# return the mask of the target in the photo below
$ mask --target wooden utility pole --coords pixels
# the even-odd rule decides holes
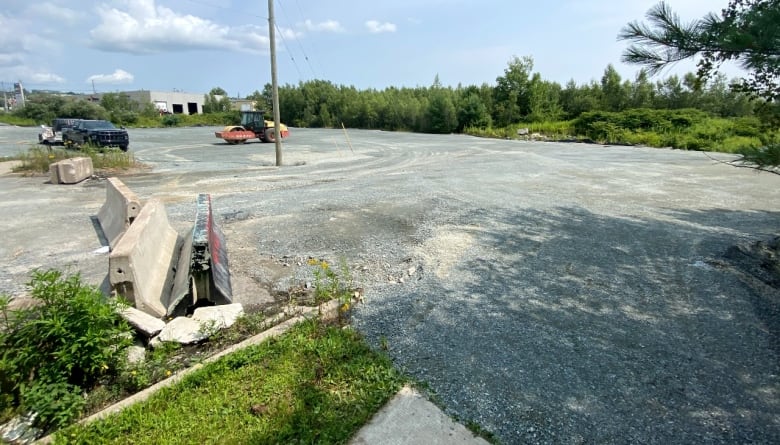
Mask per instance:
[[[268,0],[269,18],[269,33],[272,77],[272,100],[274,124],[274,134],[276,158],[276,166],[282,166],[282,154],[280,128],[280,116],[278,90],[276,54],[275,35],[274,7],[273,4],[274,0]]]

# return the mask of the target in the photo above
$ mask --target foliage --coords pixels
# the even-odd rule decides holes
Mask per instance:
[[[743,155],[743,161],[756,166],[760,169],[770,169],[773,167],[780,165],[780,142],[776,140],[759,147],[750,147],[740,151]]]
[[[35,126],[36,122],[32,119],[26,117],[14,115],[13,113],[0,112],[0,122],[11,125],[20,126]]]
[[[315,278],[314,285],[315,303],[320,303],[332,300],[336,300],[340,302],[339,312],[340,316],[345,317],[349,315],[352,303],[352,298],[355,290],[352,278],[345,260],[341,259],[340,272],[335,271],[327,261],[323,260],[309,259],[308,264],[313,267],[313,273]]]
[[[117,301],[107,300],[97,288],[82,283],[79,275],[65,276],[57,270],[34,271],[29,284],[31,295],[38,303],[27,308],[9,310],[6,296],[0,308],[3,318],[0,323],[0,387],[4,396],[2,400],[24,408],[34,408],[38,413],[40,423],[46,427],[66,423],[77,414],[80,408],[72,395],[79,394],[78,388],[88,388],[101,377],[117,371],[123,359],[123,351],[131,342],[131,329],[117,313]]]
[[[780,0],[731,0],[720,16],[711,13],[699,20],[689,23],[682,23],[666,2],[659,3],[646,14],[650,26],[637,22],[630,23],[619,33],[619,38],[633,42],[624,53],[623,60],[629,63],[645,65],[651,73],[658,72],[671,63],[701,55],[698,74],[700,79],[707,79],[724,61],[735,60],[752,74],[740,84],[743,89],[768,100],[780,98],[780,28]]]
[[[57,429],[67,426],[80,415],[85,404],[85,400],[81,393],[82,389],[77,386],[63,381],[52,382],[44,381],[35,381],[28,385],[21,386],[21,397],[24,404],[23,408],[37,414],[37,420],[45,426]]]
[[[179,123],[180,119],[178,115],[172,114],[167,114],[169,115],[164,115],[162,118],[162,125],[166,127],[174,127],[179,125]]]
[[[162,390],[145,401],[127,408],[120,413],[87,425],[75,425],[56,434],[55,443],[212,443],[345,443],[400,387],[403,380],[388,358],[372,351],[355,330],[328,326],[316,320],[298,324],[283,336],[229,355],[189,375],[176,385]]]
[[[136,166],[136,162],[132,153],[122,151],[115,148],[107,148],[103,147],[97,148],[89,146],[80,147],[76,152],[69,150],[36,146],[31,147],[27,151],[16,156],[15,158],[21,161],[20,165],[14,168],[15,172],[49,173],[49,166],[53,163],[76,156],[89,156],[92,160],[93,168],[97,170],[112,169],[127,169]]]
[[[230,98],[226,95],[222,95],[218,97],[213,93],[214,89],[212,92],[204,96],[203,113],[207,114],[214,113],[222,113],[227,112],[231,110],[231,105]]]

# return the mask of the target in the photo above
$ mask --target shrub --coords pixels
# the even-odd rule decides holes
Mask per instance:
[[[57,270],[34,271],[29,285],[32,297],[39,303],[27,308],[10,311],[8,307],[9,297],[3,296],[0,300],[0,352],[0,384],[3,394],[2,400],[20,407],[35,409],[40,415],[38,422],[45,426],[60,425],[64,420],[57,414],[63,409],[72,414],[81,409],[70,395],[80,393],[76,388],[88,388],[102,376],[117,372],[124,358],[124,351],[132,342],[131,328],[117,313],[118,303],[114,300],[107,300],[96,287],[83,284],[79,275],[65,276]]]
[[[77,386],[62,382],[33,382],[30,386],[25,385],[21,391],[25,409],[38,414],[37,421],[57,429],[68,425],[79,416],[85,404],[85,400],[81,393],[81,389]]]
[[[163,126],[168,127],[173,127],[178,125],[180,120],[178,116],[173,114],[168,114],[170,115],[165,115],[162,119]]]

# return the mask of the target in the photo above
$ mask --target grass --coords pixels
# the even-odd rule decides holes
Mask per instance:
[[[169,444],[192,443],[346,443],[400,388],[404,381],[387,357],[372,351],[359,334],[352,330],[327,325],[316,319],[298,325],[282,336],[227,356],[189,375],[176,385],[163,389],[144,402],[131,406],[120,413],[84,426],[76,425],[61,431],[55,438],[55,443],[98,443]]]
[[[50,164],[69,158],[86,156],[91,158],[94,170],[123,170],[138,166],[132,154],[118,149],[97,149],[89,146],[77,151],[58,148],[49,148],[41,146],[32,146],[26,151],[13,158],[22,162],[12,171],[32,174],[39,173],[48,173]]]
[[[527,128],[530,135],[536,133],[553,140],[574,140],[591,141],[604,144],[627,145],[637,145],[662,148],[667,147],[686,150],[700,150],[742,154],[753,152],[778,136],[778,130],[765,130],[757,118],[721,118],[708,116],[695,110],[647,110],[639,109],[616,113],[588,113],[587,119],[578,124],[578,120],[550,122],[521,123],[501,128],[465,128],[464,133],[477,136],[510,139],[522,139],[528,136],[517,136],[517,129]]]

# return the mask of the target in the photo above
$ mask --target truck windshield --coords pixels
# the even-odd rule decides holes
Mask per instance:
[[[81,121],[83,128],[90,129],[113,129],[117,128],[110,122],[97,120],[99,121]]]

